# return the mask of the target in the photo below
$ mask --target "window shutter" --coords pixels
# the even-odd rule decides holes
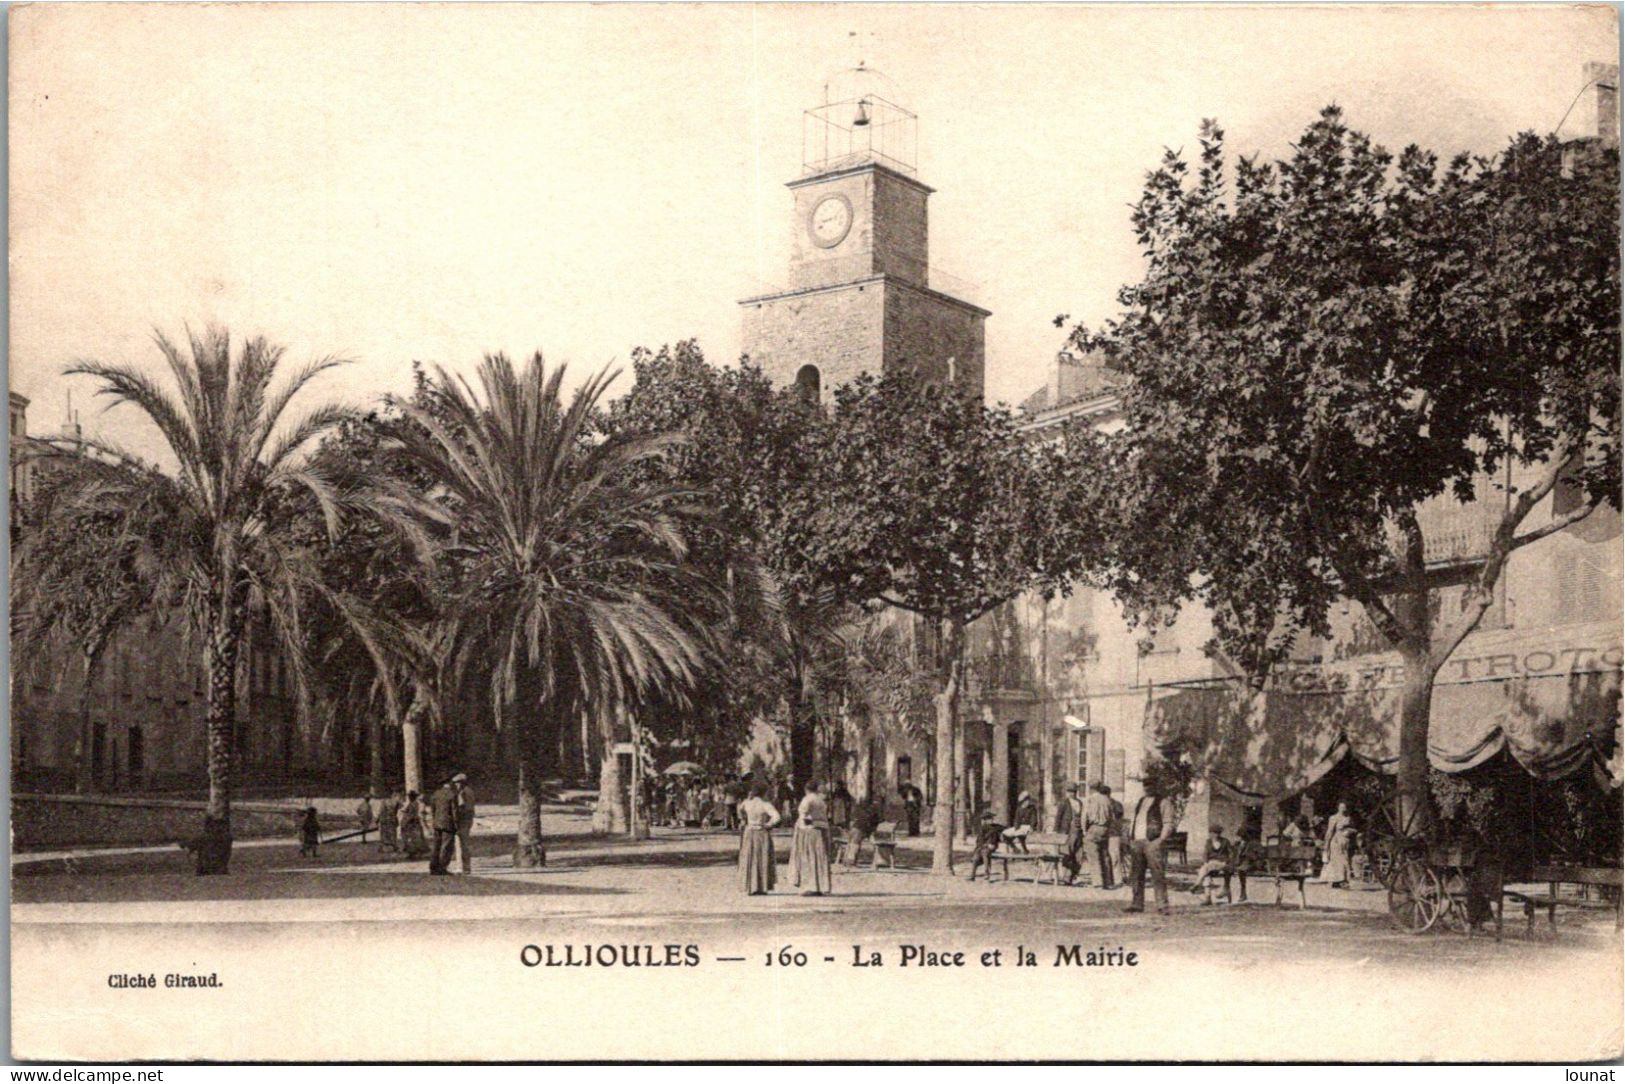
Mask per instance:
[[[1102,729],[1091,729],[1085,733],[1087,744],[1087,761],[1088,779],[1084,781],[1091,784],[1102,782],[1104,775],[1104,763],[1105,735]]]
[[[1125,785],[1125,753],[1123,749],[1115,748],[1107,751],[1106,758],[1105,782],[1112,790],[1113,794],[1119,796],[1123,793]]]

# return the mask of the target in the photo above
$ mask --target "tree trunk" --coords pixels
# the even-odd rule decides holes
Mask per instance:
[[[1425,646],[1415,647],[1406,644],[1401,650],[1405,670],[1401,692],[1398,772],[1398,824],[1404,833],[1414,835],[1426,829],[1430,819],[1428,793],[1428,746],[1431,704],[1437,668],[1430,660]]]
[[[808,705],[798,694],[789,703],[790,719],[790,760],[792,789],[797,796],[804,794],[807,783],[813,778],[817,763],[817,745],[815,720]]]
[[[375,711],[369,711],[368,720],[368,739],[369,759],[368,770],[370,794],[376,797],[387,793],[385,786],[383,744],[384,733],[381,716]]]
[[[403,777],[405,790],[422,793],[421,763],[419,745],[419,728],[418,717],[415,712],[409,712],[402,722]]]
[[[93,740],[92,705],[93,686],[95,673],[95,656],[87,654],[83,658],[83,683],[80,696],[78,729],[74,752],[74,776],[75,792],[83,794],[94,789],[94,781],[92,777],[90,748]]]
[[[518,765],[518,822],[513,862],[514,868],[535,868],[545,865],[541,820],[546,736],[544,732],[540,685],[527,666],[519,679],[518,694],[509,711],[509,724],[513,734]]]
[[[545,851],[542,838],[541,811],[543,792],[540,765],[541,743],[537,734],[519,734],[518,803],[518,827],[513,863],[514,868],[537,868],[545,865]]]
[[[231,846],[231,805],[233,740],[237,667],[241,635],[241,621],[234,606],[228,602],[217,605],[206,648],[208,682],[206,717],[208,793],[203,832],[197,853],[197,873],[202,874],[222,874],[228,871]]]
[[[628,822],[628,814],[622,799],[618,759],[613,747],[613,742],[606,742],[600,762],[598,801],[593,815],[592,828],[594,833],[606,835],[624,830]]]
[[[959,770],[955,762],[954,751],[961,677],[961,644],[963,636],[963,624],[951,620],[945,645],[945,671],[943,687],[934,697],[936,713],[935,759],[937,766],[936,792],[933,819],[933,873],[953,874],[953,842],[955,803]]]
[[[575,786],[580,780],[579,773],[584,762],[582,755],[582,741],[583,723],[579,718],[568,725],[559,726],[559,746],[558,773],[562,786]]]
[[[1431,659],[1433,622],[1430,593],[1425,588],[1403,592],[1394,599],[1395,615],[1408,634],[1397,646],[1404,666],[1400,713],[1399,758],[1397,768],[1398,794],[1398,824],[1405,834],[1415,834],[1425,830],[1429,823],[1428,778],[1428,741],[1432,692],[1439,664]],[[1412,568],[1419,573],[1421,564],[1419,551],[1410,555]]]
[[[873,769],[873,742],[866,732],[858,736],[859,746],[857,776],[854,785],[857,792],[856,796],[859,801],[868,801],[874,796],[871,784],[871,776]]]

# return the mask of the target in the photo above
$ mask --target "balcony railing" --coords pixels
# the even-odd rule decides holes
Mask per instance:
[[[1480,559],[1487,553],[1502,514],[1499,502],[1489,502],[1434,504],[1430,502],[1417,509],[1417,518],[1424,537],[1424,559],[1428,565],[1447,565]]]

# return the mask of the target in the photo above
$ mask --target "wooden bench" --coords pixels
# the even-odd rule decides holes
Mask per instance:
[[[1049,833],[1031,832],[1024,839],[1028,850],[1012,849],[1009,840],[1002,841],[999,848],[993,851],[989,857],[990,861],[999,861],[1002,865],[1004,881],[1010,881],[1010,862],[1031,862],[1035,864],[1034,883],[1038,883],[1041,875],[1047,866],[1051,876],[1051,882],[1058,886],[1061,879],[1061,860],[1064,856],[1068,836],[1062,833]]]
[[[886,821],[878,824],[870,840],[874,848],[872,868],[878,869],[883,858],[887,867],[895,869],[895,859],[897,844],[897,824],[893,821]]]
[[[1496,925],[1498,938],[1501,930],[1505,902],[1509,899],[1523,907],[1526,918],[1526,934],[1532,937],[1535,929],[1535,912],[1545,907],[1551,934],[1556,935],[1555,913],[1559,905],[1581,908],[1595,908],[1598,904],[1559,896],[1559,886],[1565,884],[1615,889],[1612,907],[1616,916],[1616,929],[1620,929],[1625,918],[1621,908],[1622,870],[1618,868],[1547,865],[1535,867],[1532,872],[1532,882],[1547,882],[1549,894],[1543,897],[1505,888],[1501,891],[1496,907]]]
[[[1314,843],[1275,842],[1264,845],[1257,866],[1251,875],[1269,878],[1274,881],[1276,892],[1275,902],[1278,907],[1282,902],[1282,883],[1288,881],[1296,882],[1300,895],[1300,909],[1307,909],[1305,882],[1314,876],[1314,867],[1320,850]]]
[[[1261,850],[1258,844],[1244,841],[1231,840],[1227,848],[1227,857],[1224,864],[1208,871],[1199,877],[1192,890],[1203,893],[1207,904],[1213,904],[1213,889],[1216,883],[1222,882],[1226,902],[1232,900],[1231,889],[1232,879],[1239,881],[1240,902],[1247,902],[1247,878],[1257,874]],[[1203,867],[1208,863],[1204,858]]]
[[[878,869],[883,858],[888,868],[895,868],[895,856],[897,843],[896,824],[889,821],[880,823],[865,840],[873,846],[872,868]],[[851,829],[831,832],[832,861],[844,865],[844,855],[851,838]],[[852,869],[861,864],[861,843],[858,852],[853,855]]]

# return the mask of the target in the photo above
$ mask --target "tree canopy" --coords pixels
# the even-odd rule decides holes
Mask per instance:
[[[1402,783],[1417,791],[1432,674],[1483,616],[1509,553],[1620,501],[1619,182],[1617,150],[1521,134],[1494,158],[1457,157],[1441,168],[1437,155],[1412,146],[1396,157],[1346,125],[1338,108],[1326,109],[1282,162],[1226,161],[1223,132],[1208,121],[1196,163],[1171,150],[1149,177],[1132,219],[1147,267],[1143,278],[1120,291],[1121,314],[1100,329],[1074,328],[1073,347],[1097,352],[1127,377],[1120,506],[1124,522],[1143,526],[1118,533],[1115,588],[1133,616],[1156,622],[1192,598],[1211,608],[1218,647],[1256,679],[1285,654],[1300,629],[1326,636],[1331,603],[1354,598],[1409,666]],[[1466,561],[1429,558],[1423,502],[1472,499],[1496,478],[1505,495],[1484,552]],[[1464,586],[1461,608],[1436,628],[1429,592]],[[1545,518],[1530,515],[1561,481],[1575,487],[1574,506]]]

